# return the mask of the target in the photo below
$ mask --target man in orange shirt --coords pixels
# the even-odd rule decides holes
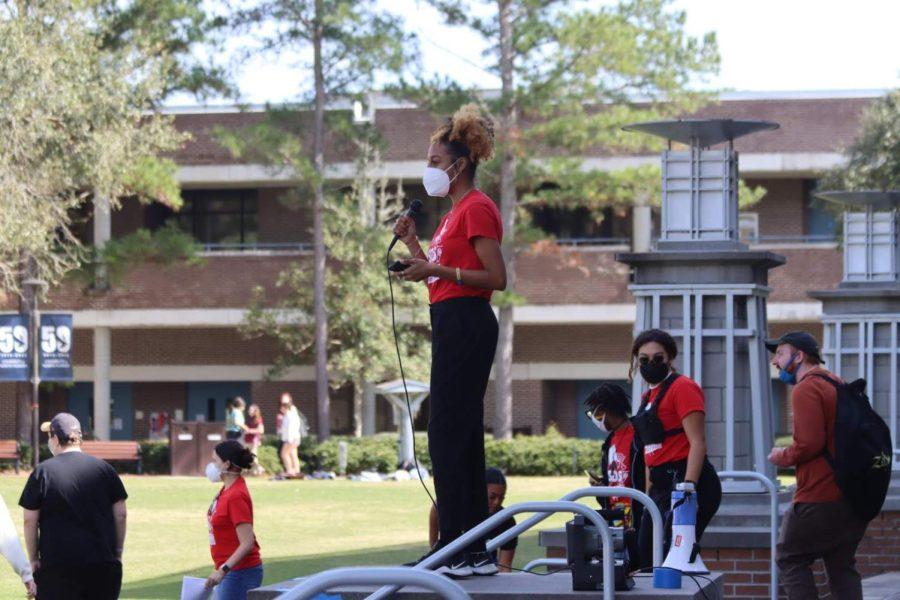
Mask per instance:
[[[779,369],[779,377],[784,383],[794,386],[791,392],[791,403],[793,418],[793,443],[785,448],[773,448],[768,458],[774,464],[780,467],[796,466],[797,486],[791,507],[784,515],[776,554],[780,579],[790,600],[805,600],[818,598],[811,565],[818,558],[823,558],[832,594],[840,600],[862,600],[861,578],[855,567],[855,553],[868,525],[855,515],[836,483],[834,472],[825,455],[835,456],[834,442],[837,395],[835,387],[823,377],[840,382],[837,377],[823,368],[818,345],[814,337],[805,331],[787,333],[779,339],[766,341],[766,347],[773,353],[772,364]]]

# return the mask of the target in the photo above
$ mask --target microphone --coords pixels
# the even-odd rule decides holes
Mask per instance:
[[[422,201],[418,199],[413,199],[408,208],[401,216],[414,217],[419,213],[423,205]],[[390,253],[393,248],[399,239],[400,238],[395,234],[388,248],[388,253]]]

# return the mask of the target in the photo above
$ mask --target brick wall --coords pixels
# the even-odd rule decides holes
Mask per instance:
[[[289,392],[292,396],[294,403],[307,419],[311,432],[315,434],[317,421],[315,382],[283,381],[257,381],[251,383],[251,394],[252,402],[259,405],[268,432],[274,434],[278,404],[282,392]],[[333,434],[349,433],[352,429],[352,390],[346,388],[338,390],[330,390],[331,406],[331,429]]]
[[[135,414],[133,430],[135,439],[145,439],[149,437],[150,412],[168,412],[169,416],[174,419],[176,410],[182,410],[186,409],[187,389],[187,384],[180,382],[135,382],[132,387],[132,397],[133,411],[143,411],[143,417],[139,420]]]
[[[758,204],[746,209],[746,212],[756,212],[759,216],[759,235],[764,236],[800,236],[804,234],[805,202],[804,179],[746,179],[745,183],[751,187],[760,185],[768,190]]]
[[[703,546],[703,561],[710,570],[724,572],[725,594],[726,598],[745,599],[763,599],[769,597],[769,586],[770,553],[768,548],[742,549],[723,548],[717,549]],[[900,511],[883,512],[870,523],[865,536],[857,552],[857,567],[864,578],[887,572],[900,571]],[[824,566],[821,560],[817,560],[813,566],[820,599],[831,598]],[[786,597],[782,589],[781,598]]]
[[[14,439],[16,436],[16,389],[17,383],[13,382],[0,382],[0,439]]]
[[[628,325],[520,325],[515,328],[514,343],[514,362],[520,363],[535,362],[626,362],[632,339],[632,327]]]
[[[544,409],[544,386],[542,381],[532,380],[515,380],[513,384],[513,430],[529,431],[533,434],[543,434],[545,424]],[[490,380],[485,396],[484,407],[485,428],[492,430],[495,407],[494,381]]]

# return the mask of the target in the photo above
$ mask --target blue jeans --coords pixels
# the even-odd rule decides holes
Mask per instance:
[[[263,578],[263,565],[237,570],[233,570],[226,574],[221,583],[215,587],[214,600],[246,600],[249,591],[261,586]]]

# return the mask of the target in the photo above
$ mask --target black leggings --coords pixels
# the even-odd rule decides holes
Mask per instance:
[[[430,307],[432,332],[432,355],[428,441],[437,498],[440,544],[447,544],[488,517],[488,505],[485,478],[484,433],[484,397],[497,343],[498,329],[497,321],[488,301],[481,298],[454,298],[434,304]],[[469,551],[484,551],[484,539],[469,546]]]
[[[664,520],[664,556],[668,551],[671,540],[671,494],[677,483],[684,481],[687,461],[682,460],[650,468],[650,478],[651,486],[649,495],[661,512]],[[696,488],[698,508],[696,532],[697,542],[699,542],[705,529],[719,508],[722,495],[721,483],[713,465],[706,458]],[[649,511],[645,510],[639,530],[639,544],[642,569],[652,567],[652,521]]]

